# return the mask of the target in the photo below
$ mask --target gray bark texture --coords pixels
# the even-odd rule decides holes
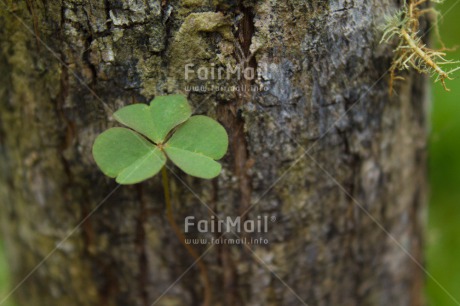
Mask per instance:
[[[171,166],[170,177],[175,219],[182,229],[186,215],[208,220],[214,211],[221,218],[238,216],[249,209],[244,219],[270,218],[268,233],[243,235],[269,239],[268,245],[195,245],[207,268],[212,290],[212,305],[233,306],[310,305],[422,305],[423,276],[413,259],[423,262],[421,247],[425,198],[426,97],[425,80],[414,73],[404,74],[405,80],[396,82],[396,94],[389,96],[387,72],[395,45],[379,45],[384,14],[395,11],[402,1],[390,0],[226,0],[104,0],[0,1],[0,197],[1,223],[15,286],[46,257],[45,261],[19,286],[14,295],[19,305],[50,306],[102,305],[145,306],[202,305],[204,299],[203,278],[195,264],[186,272],[194,261],[166,221],[161,175],[138,185],[117,187],[115,181],[102,175],[90,153],[95,137],[110,126],[118,126],[111,113],[129,103],[148,103],[154,96],[176,93],[186,94],[197,114],[205,114],[219,120],[229,132],[230,148],[223,160],[223,173],[215,180],[193,179]],[[197,74],[184,78],[184,65],[192,63],[197,67],[261,67],[256,79],[200,80]],[[241,86],[240,91],[186,90],[197,85]],[[208,239],[219,234],[200,234]],[[257,92],[248,86],[266,89]]]

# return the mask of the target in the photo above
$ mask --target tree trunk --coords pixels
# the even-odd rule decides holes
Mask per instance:
[[[100,172],[91,156],[92,141],[106,128],[117,125],[111,113],[129,103],[147,103],[158,94],[185,93],[197,114],[206,114],[219,120],[229,132],[230,144],[221,175],[213,181],[193,179],[171,165],[170,177],[176,222],[183,228],[186,216],[208,220],[244,215],[244,220],[269,219],[267,233],[238,233],[239,237],[268,239],[268,244],[223,244],[194,245],[206,266],[211,285],[212,305],[422,305],[421,290],[423,276],[420,270],[422,215],[425,204],[426,93],[424,80],[411,72],[397,83],[395,96],[388,95],[388,70],[394,46],[379,44],[384,14],[394,11],[400,1],[253,0],[249,1],[162,0],[98,1],[91,0],[1,1],[0,22],[0,140],[0,190],[1,220],[16,291],[14,295],[20,305],[48,306],[57,305],[202,305],[204,298],[203,276],[167,221],[160,176],[134,186],[119,186]],[[258,68],[256,78],[203,76],[204,68],[238,67]],[[218,238],[220,233],[198,233],[196,227],[187,237]],[[214,86],[238,86],[240,90],[217,90]],[[185,65],[191,69],[195,71],[185,75]]]

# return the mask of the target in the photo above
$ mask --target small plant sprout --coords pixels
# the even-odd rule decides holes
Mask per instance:
[[[228,137],[224,128],[217,122],[209,117],[200,115],[191,116],[191,109],[185,97],[181,95],[171,95],[156,97],[150,105],[142,104],[135,104],[124,107],[114,113],[114,119],[129,128],[117,127],[109,129],[98,136],[93,145],[93,155],[96,163],[105,175],[114,178],[121,184],[134,184],[145,180],[155,175],[165,166],[167,159],[171,160],[175,165],[188,174],[196,177],[208,179],[216,177],[221,172],[221,165],[216,161],[225,155],[228,145]]]
[[[436,17],[433,23],[439,40],[439,32],[437,26],[437,18],[438,12],[432,8],[421,8],[422,5],[428,2],[428,0],[405,0],[404,7],[392,16],[387,17],[383,35],[380,43],[390,43],[394,38],[398,39],[399,43],[397,47],[394,51],[395,54],[390,69],[390,95],[392,92],[394,80],[405,78],[396,75],[398,71],[408,70],[412,68],[421,73],[435,77],[435,82],[440,81],[446,91],[449,91],[445,83],[446,78],[451,80],[452,73],[460,69],[460,66],[447,71],[443,66],[457,64],[460,62],[445,59],[445,48],[441,41],[443,47],[439,50],[434,50],[427,47],[422,40],[422,34],[419,27],[419,18],[426,13]],[[431,2],[442,3],[444,0],[433,0]]]
[[[191,108],[185,97],[181,95],[157,96],[149,105],[143,104],[135,104],[124,107],[114,113],[114,118],[128,128],[120,127],[111,128],[99,135],[96,139],[93,146],[93,155],[96,163],[105,175],[116,179],[119,184],[133,184],[141,182],[154,176],[161,170],[166,208],[166,216],[175,234],[198,265],[204,288],[204,300],[203,305],[209,306],[212,299],[211,286],[206,266],[197,252],[191,245],[185,243],[185,236],[175,221],[173,216],[169,184],[166,168],[166,163],[168,159],[187,174],[201,178],[210,179],[218,176],[221,170],[221,165],[216,161],[224,156],[228,147],[228,136],[224,128],[216,121],[206,116],[198,115],[192,116]]]

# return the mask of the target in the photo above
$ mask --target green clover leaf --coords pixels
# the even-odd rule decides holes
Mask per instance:
[[[100,134],[96,139],[93,146],[93,155],[96,163],[105,175],[114,178],[121,184],[134,184],[145,180],[157,174],[165,164],[168,158],[182,170],[190,175],[202,178],[209,179],[216,177],[221,172],[221,165],[216,161],[224,156],[228,147],[228,136],[224,128],[217,122],[209,117],[200,115],[191,116],[191,109],[185,97],[181,95],[157,96],[150,105],[142,104],[135,104],[124,107],[114,113],[114,119],[129,128],[112,128]]]

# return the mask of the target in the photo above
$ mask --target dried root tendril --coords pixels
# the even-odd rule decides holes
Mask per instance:
[[[446,79],[452,80],[451,74],[460,69],[459,67],[448,70],[443,67],[446,65],[452,65],[459,64],[460,61],[447,60],[444,53],[447,49],[440,39],[437,23],[439,12],[431,8],[421,8],[421,5],[429,1],[427,0],[406,0],[404,7],[392,16],[387,17],[383,35],[380,43],[389,43],[394,39],[398,39],[399,43],[394,51],[395,55],[390,70],[390,82],[389,86],[390,94],[392,93],[394,81],[404,79],[403,77],[397,75],[397,71],[409,70],[411,67],[420,73],[429,75],[435,78],[435,82],[440,81],[446,91],[449,91],[445,83]],[[423,43],[419,27],[419,17],[425,14],[429,14],[434,20],[433,22],[436,36],[437,36],[442,46],[441,50],[434,50],[429,48]],[[443,0],[432,0],[432,2],[439,3],[443,2]]]

